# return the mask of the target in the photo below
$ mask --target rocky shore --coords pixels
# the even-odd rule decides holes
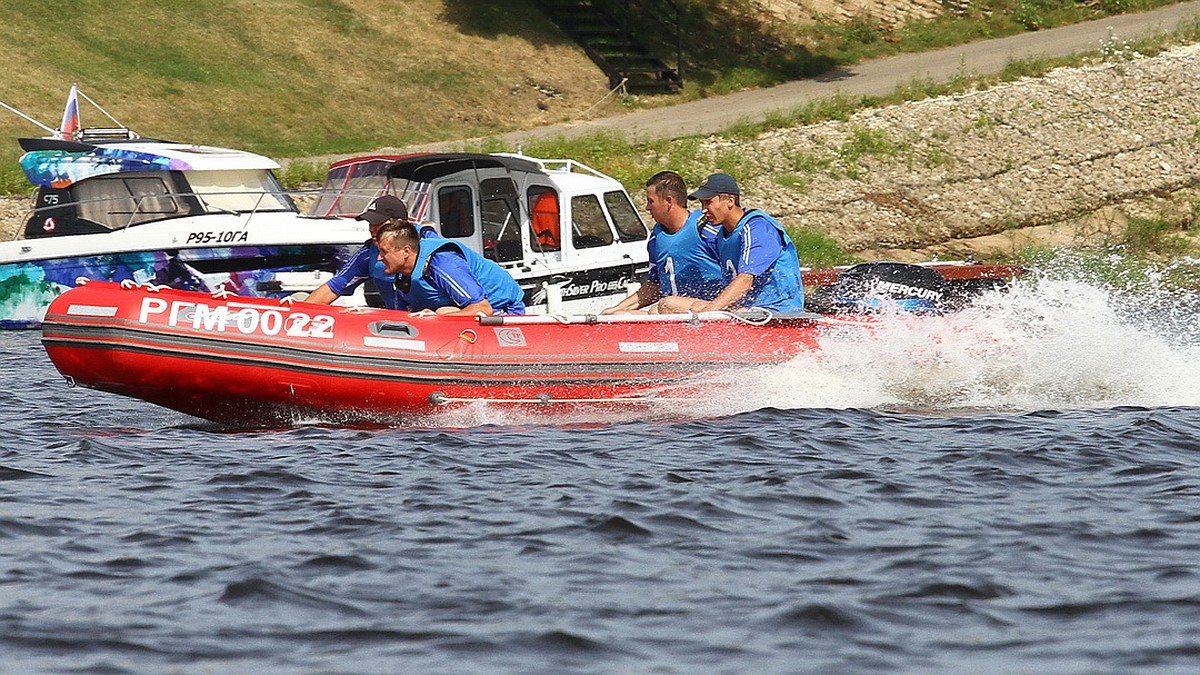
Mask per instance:
[[[1108,64],[1052,71],[1045,77],[1023,80],[982,91],[860,112],[847,121],[771,131],[749,142],[708,140],[710,154],[743,157],[751,178],[744,189],[750,203],[776,215],[784,222],[819,229],[862,258],[914,259],[1010,255],[1026,244],[1089,245],[1119,239],[1129,216],[1170,218],[1185,226],[1200,218],[1200,46],[1194,45],[1146,58],[1112,47]]]
[[[8,241],[17,237],[24,223],[24,219],[32,205],[29,196],[21,196],[19,197],[0,197],[0,241]]]
[[[1088,245],[1118,238],[1130,216],[1167,217],[1188,225],[1200,217],[1200,46],[1187,46],[1149,58],[1131,54],[1114,45],[1105,50],[1109,62],[1091,67],[1065,69],[981,91],[860,112],[847,120],[771,131],[749,140],[706,139],[704,156],[735,158],[747,205],[761,207],[789,224],[819,229],[861,258],[914,259],[1009,256],[1027,244]],[[19,231],[29,200],[23,197],[0,200],[0,236],[9,240]]]

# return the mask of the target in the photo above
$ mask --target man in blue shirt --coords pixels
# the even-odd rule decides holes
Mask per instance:
[[[652,305],[665,296],[685,296],[707,299],[714,298],[724,285],[722,271],[717,259],[716,241],[720,226],[701,220],[701,211],[689,212],[687,208],[687,192],[684,180],[676,172],[664,171],[656,174],[646,182],[646,208],[656,222],[647,243],[650,265],[647,281],[635,292],[616,305],[604,310],[602,314],[630,312]]]
[[[308,296],[304,301],[321,304],[331,304],[340,296],[348,295],[369,278],[374,280],[384,306],[388,308],[396,308],[396,296],[392,275],[386,273],[383,263],[379,259],[379,251],[376,244],[379,231],[384,225],[395,222],[407,223],[408,210],[403,200],[391,195],[384,195],[372,201],[363,213],[355,218],[368,222],[371,238],[343,266],[335,276]]]
[[[714,299],[679,296],[664,298],[660,303],[660,312],[696,312],[755,307],[781,312],[804,312],[804,294],[798,258],[793,242],[777,221],[759,209],[745,210],[740,203],[740,190],[732,175],[717,173],[709,176],[702,185],[689,196],[700,201],[703,213],[708,220],[721,226],[717,239],[719,260],[724,273],[725,286]]]
[[[394,223],[382,226],[377,235],[378,257],[388,275],[395,275],[396,309],[414,311],[428,310],[443,314],[491,315],[496,314],[525,314],[524,292],[510,274],[494,262],[458,242],[434,236],[424,238],[411,223]]]

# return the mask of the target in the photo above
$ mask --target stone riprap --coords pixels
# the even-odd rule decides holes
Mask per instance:
[[[788,224],[823,230],[850,251],[879,256],[920,249],[923,254],[1003,253],[1027,239],[1065,239],[1059,243],[1094,243],[1127,215],[1147,215],[1147,210],[1190,208],[1200,181],[1200,46],[1191,45],[1152,57],[1119,54],[1114,62],[1088,67],[1055,70],[1043,77],[1026,79],[981,91],[862,111],[847,120],[770,131],[749,142],[711,137],[706,143],[711,157],[743,157],[745,205],[762,207]]]

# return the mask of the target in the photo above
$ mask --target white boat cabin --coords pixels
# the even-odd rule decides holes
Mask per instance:
[[[102,233],[165,220],[208,215],[299,211],[272,173],[280,166],[268,158],[242,151],[145,139],[130,134],[127,138],[88,139],[87,143],[54,139],[18,139],[27,153],[21,161],[28,178],[38,186],[35,209],[27,221],[24,233],[26,239]]]
[[[399,156],[371,156],[344,160],[331,166],[311,215],[355,217],[378,195],[390,193],[404,199],[415,222],[432,225],[442,237],[462,242],[506,268],[526,291],[526,304],[532,312],[591,312],[610,306],[636,288],[648,270],[646,242],[650,232],[623,186],[615,179],[570,159],[541,159],[513,154],[442,153]]]

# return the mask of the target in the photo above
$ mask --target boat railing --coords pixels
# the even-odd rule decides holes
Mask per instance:
[[[740,310],[723,310],[669,314],[561,314],[557,313],[539,314],[479,316],[476,320],[482,326],[558,325],[577,325],[671,323],[679,323],[696,325],[711,322],[734,322],[752,325],[767,325],[773,323],[843,323],[860,324],[857,320],[847,321],[811,312],[777,312],[761,308],[754,307]]]
[[[533,157],[522,154],[518,150],[518,153],[499,153],[521,158],[538,164],[540,169],[547,173],[586,173],[599,178],[615,181],[614,178],[574,159],[540,158]]]

